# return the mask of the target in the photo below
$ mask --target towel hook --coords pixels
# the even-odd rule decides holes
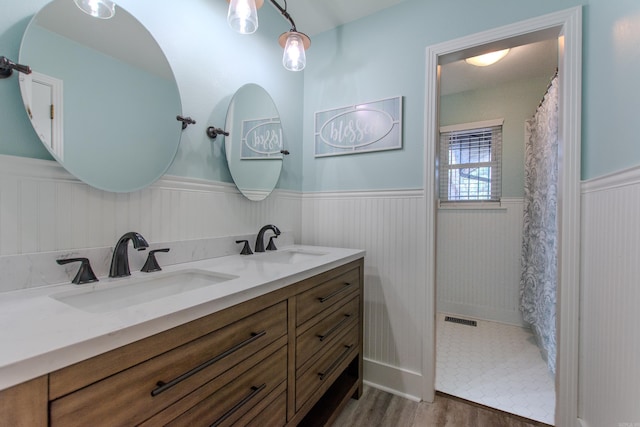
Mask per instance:
[[[182,130],[185,130],[189,124],[196,124],[196,121],[194,120],[190,117],[184,117],[180,115],[179,114],[176,118],[177,120],[182,122]]]
[[[229,136],[229,133],[222,129],[211,126],[206,129],[206,134],[212,139],[216,139],[219,134],[226,136]]]

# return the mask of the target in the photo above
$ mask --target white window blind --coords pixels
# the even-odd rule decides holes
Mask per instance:
[[[441,129],[440,144],[439,192],[441,201],[499,201],[501,196],[501,159],[502,137],[502,124],[491,126],[486,126],[469,129],[458,130],[459,126]]]

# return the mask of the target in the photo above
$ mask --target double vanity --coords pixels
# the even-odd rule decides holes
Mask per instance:
[[[265,248],[262,228],[253,255],[229,255],[230,240],[211,250],[217,254],[205,260],[197,250],[172,252],[160,258],[160,262],[175,254],[176,263],[160,268],[152,253],[141,271],[130,272],[126,250],[130,239],[138,249],[137,233],[127,233],[116,246],[108,278],[96,278],[89,263],[90,254],[103,254],[111,248],[90,248],[84,258],[69,258],[62,248],[54,254],[59,264],[82,263],[74,284],[59,284],[0,293],[0,425],[20,426],[243,425],[269,426],[324,425],[330,422],[349,399],[362,394],[362,370],[363,250],[292,245],[277,249],[271,239]],[[33,17],[23,36],[19,61],[30,65],[34,73],[18,75],[22,99],[32,127],[53,158],[74,176],[92,187],[109,192],[126,193],[144,189],[166,173],[177,153],[182,132],[196,120],[182,118],[180,93],[170,64],[150,32],[119,4],[114,18],[100,21],[82,12],[69,0],[52,0]],[[230,103],[224,130],[208,127],[209,139],[223,133],[227,167],[240,193],[255,202],[266,199],[279,181],[286,149],[280,115],[268,92],[251,82],[239,88]],[[57,282],[35,268],[28,273],[45,283]],[[83,58],[79,61],[60,61],[60,58]],[[152,252],[166,252],[168,248],[155,248]],[[54,257],[51,252],[37,257]]]
[[[252,255],[233,255],[163,267],[162,271],[151,273],[133,272],[133,276],[80,285],[65,284],[0,294],[0,315],[4,348],[0,356],[0,416],[11,425],[323,425],[331,421],[349,399],[362,394],[362,341],[363,251],[357,250],[296,245]]]

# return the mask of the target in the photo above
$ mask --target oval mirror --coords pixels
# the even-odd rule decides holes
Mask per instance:
[[[262,200],[270,194],[277,184],[282,168],[283,132],[278,111],[275,104],[267,91],[257,84],[248,84],[241,87],[233,96],[227,113],[225,130],[230,133],[225,138],[225,148],[228,165],[235,184],[246,198],[256,201]]]
[[[33,73],[29,75],[20,74],[20,87],[25,107],[36,132],[53,157],[71,174],[93,187],[114,192],[130,192],[146,187],[162,176],[173,162],[180,141],[181,125],[175,118],[181,113],[180,94],[171,68],[160,47],[145,27],[123,8],[116,6],[114,18],[108,19],[97,19],[80,10],[72,0],[54,0],[43,8],[33,17],[24,34],[18,59],[32,67]]]

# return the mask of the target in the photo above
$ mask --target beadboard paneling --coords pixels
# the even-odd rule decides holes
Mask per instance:
[[[583,247],[581,271],[581,294],[580,355],[579,372],[580,376],[579,417],[589,426],[640,426],[640,407],[638,403],[640,396],[640,330],[638,326],[638,314],[640,306],[640,223],[638,219],[640,210],[640,168],[636,168],[584,183],[582,199],[582,241]]]
[[[264,224],[273,223],[293,233],[295,241],[299,239],[301,215],[301,197],[299,193],[277,190],[263,202],[252,202],[243,197],[233,185],[177,177],[165,176],[147,189],[129,193],[112,193],[95,189],[75,179],[55,162],[0,155],[0,256],[112,246],[122,234],[128,231],[138,231],[150,242],[166,242],[240,235],[254,233]]]
[[[504,199],[498,209],[451,209],[447,208],[439,209],[437,220],[437,243],[436,294],[438,311],[456,314],[461,316],[496,321],[520,326],[524,324],[519,308],[520,257],[522,244],[523,212],[523,199]]]
[[[302,205],[302,240],[303,244],[359,248],[366,250],[365,264],[364,333],[365,380],[406,396],[421,397],[423,317],[425,300],[425,241],[418,236],[424,236],[424,194],[421,190],[403,191],[320,193],[304,194]]]

